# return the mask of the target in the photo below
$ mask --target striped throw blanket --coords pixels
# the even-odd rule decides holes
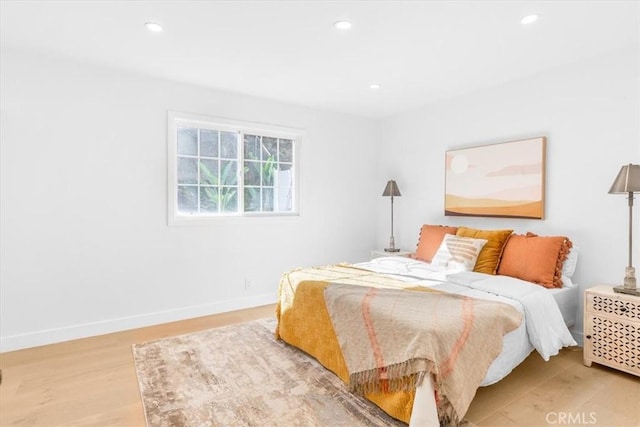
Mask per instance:
[[[420,385],[426,375],[433,376],[439,416],[456,423],[463,418],[491,363],[501,353],[503,336],[518,327],[522,320],[522,315],[510,305],[431,290],[426,292],[367,287],[333,283],[325,288],[325,301],[349,374],[349,387],[359,393],[411,390]]]

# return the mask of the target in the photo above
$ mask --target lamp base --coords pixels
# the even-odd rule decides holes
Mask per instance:
[[[634,288],[626,288],[623,286],[618,286],[613,288],[614,292],[637,296],[640,296],[640,289]]]
[[[625,270],[625,277],[623,283],[624,287],[627,288],[635,289],[636,287],[635,268],[632,266],[628,266]]]
[[[636,296],[640,296],[640,290],[636,286],[635,268],[632,266],[627,266],[625,272],[625,277],[623,282],[623,286],[614,287],[614,292],[627,294]]]
[[[395,240],[393,234],[392,234],[389,241],[389,247],[384,249],[385,252],[399,252],[400,250],[395,248]]]

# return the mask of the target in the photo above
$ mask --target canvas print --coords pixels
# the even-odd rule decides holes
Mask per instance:
[[[446,151],[445,202],[445,215],[454,216],[475,216],[544,219],[544,198],[546,138],[539,137],[531,139]]]

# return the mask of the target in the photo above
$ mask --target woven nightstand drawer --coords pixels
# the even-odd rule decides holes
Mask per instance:
[[[617,297],[612,297],[608,295],[593,294],[591,308],[594,313],[604,313],[632,320],[640,321],[640,298],[636,297],[626,297],[621,298]],[[630,299],[635,298],[635,300]]]
[[[594,362],[640,376],[640,298],[634,296],[614,293],[611,287],[599,286],[586,290],[585,295],[584,340],[584,364],[589,366]]]

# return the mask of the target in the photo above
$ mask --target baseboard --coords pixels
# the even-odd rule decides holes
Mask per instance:
[[[59,328],[50,329],[4,337],[0,337],[0,353],[45,345],[132,329],[209,315],[276,303],[276,297],[273,293],[265,294],[182,308],[177,309],[126,317]]]

